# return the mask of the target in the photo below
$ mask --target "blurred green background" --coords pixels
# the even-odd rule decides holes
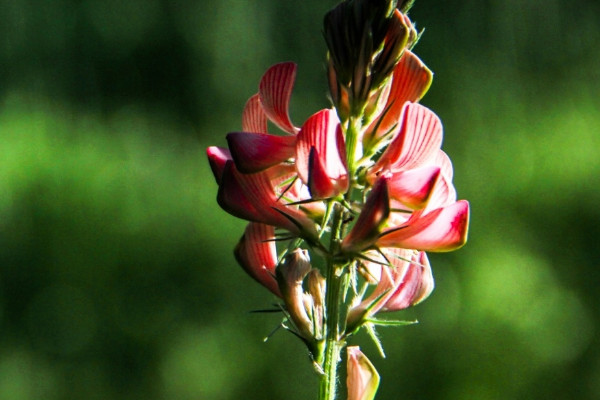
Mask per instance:
[[[296,124],[327,104],[321,18],[337,1],[139,0],[1,0],[0,5],[0,400],[46,399],[316,399],[317,382],[302,346],[293,336],[279,331],[266,344],[261,341],[278,323],[277,315],[248,313],[272,304],[274,298],[242,273],[231,254],[245,224],[221,211],[215,201],[217,189],[205,159],[205,147],[225,144],[225,133],[240,129],[240,113],[247,98],[255,92],[262,72],[274,62],[292,60],[300,64],[291,109]],[[435,73],[433,87],[422,102],[439,114],[445,126],[444,148],[453,158],[458,195],[471,201],[472,216],[469,245],[456,253],[431,256],[437,287],[429,301],[396,317],[420,319],[418,326],[380,331],[388,357],[383,360],[362,333],[351,342],[361,345],[383,376],[378,399],[600,399],[600,304],[598,300],[600,247],[600,3],[592,0],[467,0],[456,2],[418,0],[410,15],[426,32],[415,50]]]

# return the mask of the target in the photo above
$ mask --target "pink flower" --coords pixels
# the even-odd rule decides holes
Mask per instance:
[[[379,312],[388,311],[398,311],[418,304],[430,295],[434,287],[434,282],[431,268],[426,253],[422,251],[399,249],[384,249],[382,253],[370,252],[369,257],[374,261],[363,261],[368,271],[379,271],[379,280],[373,292],[365,299],[350,309],[347,319],[350,330],[372,316]]]
[[[429,251],[449,251],[459,248],[466,242],[469,216],[469,203],[463,200],[456,201],[456,193],[452,184],[452,166],[447,156],[440,149],[442,138],[442,126],[436,115],[425,107],[415,103],[406,103],[403,108],[401,122],[394,137],[379,159],[368,172],[368,179],[375,181],[372,193],[384,192],[381,186],[386,186],[387,196],[377,196],[369,195],[367,202],[355,225],[341,245],[345,252],[355,252],[365,250],[373,244],[380,248],[391,247]],[[384,220],[371,218],[375,210],[392,210]]]

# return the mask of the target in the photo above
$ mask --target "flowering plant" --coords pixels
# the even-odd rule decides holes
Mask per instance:
[[[410,4],[387,0],[345,0],[327,14],[324,21],[324,34],[328,49],[327,59],[329,90],[333,107],[317,111],[298,127],[291,121],[288,110],[297,68],[294,63],[286,62],[269,67],[260,81],[257,93],[248,100],[242,113],[242,130],[227,134],[228,148],[210,147],[206,152],[218,186],[217,202],[225,211],[249,222],[235,250],[235,258],[248,274],[280,299],[279,308],[283,316],[283,326],[305,343],[320,379],[319,399],[334,399],[336,394],[337,370],[341,352],[350,337],[363,328],[377,341],[374,330],[378,325],[402,325],[408,322],[384,318],[385,313],[400,310],[417,304],[429,296],[435,285],[426,252],[443,252],[457,249],[467,241],[469,202],[456,199],[451,161],[442,148],[442,124],[433,111],[418,103],[431,85],[432,73],[412,50],[420,37],[407,14]],[[348,348],[348,399],[373,399],[380,379],[373,365],[355,345]],[[318,256],[324,260],[322,269],[315,267],[312,262]],[[277,134],[269,132],[269,121],[283,132]]]

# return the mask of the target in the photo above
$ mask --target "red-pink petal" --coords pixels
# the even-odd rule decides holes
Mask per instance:
[[[431,110],[417,103],[406,103],[404,106],[399,130],[372,170],[374,172],[385,170],[392,170],[394,171],[413,168],[422,164],[434,157],[440,148],[442,141],[442,125],[440,120]]]
[[[277,296],[282,297],[275,277],[275,269],[277,265],[277,252],[274,240],[274,226],[251,222],[246,227],[244,234],[235,249],[234,254],[238,262],[249,275]]]
[[[237,217],[251,221],[263,223],[286,229],[295,234],[314,237],[315,233],[314,224],[307,218],[305,214],[294,208],[286,206],[279,201],[275,194],[275,190],[270,180],[268,171],[251,174],[242,174],[237,170],[232,160],[225,165],[217,198],[218,203],[224,210]]]
[[[227,134],[227,140],[232,157],[238,170],[243,173],[252,173],[261,171],[285,161],[293,156],[295,152],[296,136],[278,136],[265,133],[241,132],[235,132]]]
[[[444,176],[451,182],[453,178],[453,168],[452,163],[448,155],[444,151],[440,149],[436,154],[431,163],[440,167],[442,175]]]
[[[417,304],[429,296],[434,286],[431,270],[428,259],[425,252],[418,252],[406,269],[402,270],[398,269],[392,269],[392,275],[396,286],[392,294],[387,300],[381,311],[395,311],[404,309]]]
[[[338,194],[334,183],[327,174],[327,170],[321,161],[314,146],[311,150],[309,157],[309,170],[308,185],[312,198],[317,199],[323,199],[332,197]]]
[[[215,178],[217,183],[220,183],[223,172],[226,162],[231,160],[232,158],[229,150],[227,149],[215,146],[212,146],[207,149],[207,155],[211,169]]]
[[[289,116],[289,105],[296,74],[296,64],[289,62],[276,64],[269,68],[263,76],[259,85],[259,94],[261,103],[264,111],[270,120],[277,125],[280,129],[291,134],[295,134],[297,130],[292,123]]]
[[[374,121],[371,128],[378,130],[369,134],[369,139],[377,138],[383,135],[391,129],[399,120],[405,102],[417,102],[422,98],[429,88],[433,78],[433,74],[417,56],[408,49],[406,49],[395,68],[392,77],[391,88],[385,108],[387,111],[380,121]]]
[[[345,144],[338,118],[334,110],[328,109],[317,112],[305,122],[297,136],[296,153],[296,167],[300,178],[308,185],[317,190],[313,195],[318,198],[330,197],[346,191],[348,186],[348,180],[345,162]]]
[[[344,252],[351,253],[361,251],[372,245],[380,234],[382,225],[386,222],[390,212],[390,206],[387,181],[387,177],[381,177],[375,184],[365,203],[365,204],[354,226],[342,242],[341,247]]]
[[[242,130],[246,132],[254,132],[267,133],[267,117],[261,103],[259,94],[255,94],[246,102],[242,116]]]
[[[426,205],[430,198],[440,175],[440,168],[436,166],[428,166],[424,167],[393,173],[388,181],[388,185],[390,196],[399,201],[408,207],[414,209],[422,209]]]
[[[469,211],[469,203],[465,200],[461,200],[448,206],[436,209],[425,215],[420,215],[416,218],[411,218],[405,226],[389,230],[383,233],[376,244],[381,247],[396,247],[438,252],[451,251],[459,248],[466,243],[468,231]]]

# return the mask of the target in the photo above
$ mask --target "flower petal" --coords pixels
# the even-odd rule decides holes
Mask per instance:
[[[417,56],[409,50],[406,49],[395,68],[392,77],[390,92],[385,106],[386,112],[382,115],[381,120],[375,120],[369,129],[370,134],[364,137],[370,141],[381,137],[398,123],[405,102],[417,102],[422,98],[429,88],[433,78],[433,74]]]
[[[259,94],[255,94],[246,102],[242,116],[242,130],[246,132],[254,132],[267,133],[267,117],[261,103]]]
[[[400,127],[398,132],[371,171],[373,173],[383,170],[391,170],[395,171],[409,169],[413,168],[422,164],[434,157],[440,148],[442,141],[442,125],[438,117],[431,110],[417,103],[406,103],[403,109]]]
[[[439,167],[435,166],[424,167],[393,173],[388,181],[388,185],[390,197],[394,198],[410,208],[415,209],[422,209],[428,202],[433,192],[441,172]]]
[[[259,85],[259,94],[261,103],[264,111],[270,120],[285,132],[292,134],[297,133],[297,128],[295,128],[290,119],[288,109],[297,69],[296,64],[290,62],[276,64],[269,68],[263,76]]]
[[[278,136],[265,133],[241,132],[232,132],[227,135],[227,140],[231,154],[238,170],[243,173],[251,173],[258,172],[283,162],[292,157],[295,151],[296,136]]]
[[[387,181],[387,177],[380,177],[373,187],[357,220],[350,232],[343,240],[341,246],[342,251],[349,253],[360,252],[375,243],[380,233],[382,225],[386,222],[390,212],[390,205]]]
[[[275,194],[275,190],[269,178],[268,170],[263,172],[251,174],[243,174],[238,171],[232,161],[228,161],[225,165],[217,197],[218,203],[224,210],[237,217],[251,221],[263,223],[286,229],[294,234],[299,234],[313,239],[316,235],[314,224],[303,213],[295,208],[288,207],[279,201]]]
[[[466,243],[468,232],[469,210],[469,203],[465,200],[461,200],[448,206],[439,208],[424,215],[419,215],[415,218],[411,218],[406,225],[383,232],[376,244],[381,247],[396,247],[438,252],[451,251],[459,248]]]
[[[277,265],[277,252],[274,240],[274,226],[251,222],[246,227],[244,234],[235,249],[234,254],[237,261],[248,274],[258,282],[268,289],[274,294],[281,297],[281,294],[275,278],[275,269]]]
[[[402,270],[396,269],[392,270],[393,279],[396,284],[395,288],[382,309],[382,311],[396,311],[404,309],[417,304],[426,298],[430,294],[433,289],[433,278],[428,260],[425,252],[418,252],[406,269]]]
[[[217,183],[220,183],[223,172],[226,162],[232,160],[231,152],[228,149],[215,146],[210,146],[207,150],[207,154],[209,161],[210,166]]]
[[[308,162],[310,153],[312,148],[316,148],[317,152],[326,168],[328,175],[334,179],[346,174],[345,159],[342,159],[340,145],[343,145],[343,135],[340,143],[341,130],[338,134],[339,124],[339,120],[334,110],[329,109],[325,109],[317,112],[307,119],[297,136],[296,155],[296,165],[300,178],[306,183],[308,182],[309,168]]]

